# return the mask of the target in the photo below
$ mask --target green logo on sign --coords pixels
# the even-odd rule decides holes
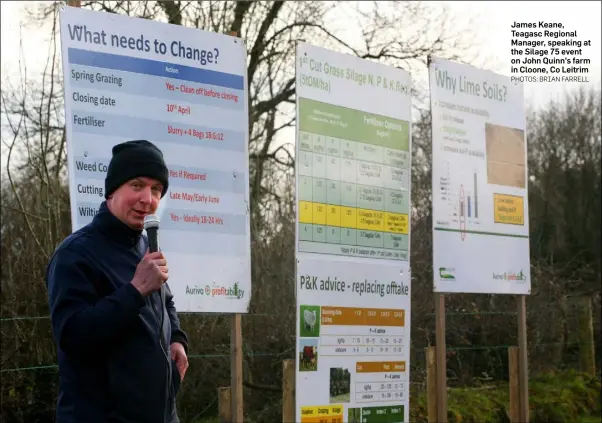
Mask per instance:
[[[455,274],[454,276],[455,269],[451,268],[440,267],[439,270],[439,275],[440,279],[455,280]]]

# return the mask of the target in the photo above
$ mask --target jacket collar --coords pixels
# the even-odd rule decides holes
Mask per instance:
[[[101,204],[98,212],[93,219],[93,224],[101,230],[107,236],[127,248],[131,248],[137,246],[140,240],[142,234],[142,230],[132,229],[117,218],[108,208],[105,200]]]

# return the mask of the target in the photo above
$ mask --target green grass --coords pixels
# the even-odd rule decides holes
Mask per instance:
[[[590,422],[587,418],[594,418],[593,422],[601,423],[599,417],[602,410],[600,401],[601,387],[600,380],[590,375],[572,371],[567,371],[558,373],[542,375],[531,379],[529,385],[530,423],[541,423]],[[508,384],[503,384],[489,389],[473,389],[469,388],[451,389],[448,394],[448,417],[449,423],[509,423],[508,403],[509,405]],[[426,399],[424,393],[420,393],[411,404],[412,421],[418,423],[427,423]]]
[[[590,375],[573,371],[552,373],[532,378],[529,383],[530,423],[602,423],[601,388],[600,379]],[[448,393],[448,423],[509,423],[508,405],[509,399],[507,383],[487,388],[451,388]],[[412,392],[410,401],[411,411],[411,421],[417,423],[427,423],[427,406],[424,392]],[[218,423],[216,417],[196,421],[190,423]],[[248,415],[246,421],[250,423],[266,419]],[[280,410],[272,409],[273,415],[279,415]],[[265,407],[280,407],[279,403]]]

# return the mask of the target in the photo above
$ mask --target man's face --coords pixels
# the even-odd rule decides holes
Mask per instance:
[[[161,197],[163,186],[160,182],[154,179],[146,177],[139,177],[130,180],[114,191],[107,201],[107,205],[109,209],[117,218],[130,227],[141,231],[144,227],[144,216],[156,213]]]

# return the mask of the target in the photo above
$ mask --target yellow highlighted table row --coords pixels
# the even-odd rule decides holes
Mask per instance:
[[[325,406],[311,406],[301,407],[301,423],[343,423],[343,405],[327,405]]]
[[[408,215],[404,214],[349,207],[304,201],[299,201],[299,223],[322,225],[345,228],[373,231],[389,232],[401,234],[408,234]]]

